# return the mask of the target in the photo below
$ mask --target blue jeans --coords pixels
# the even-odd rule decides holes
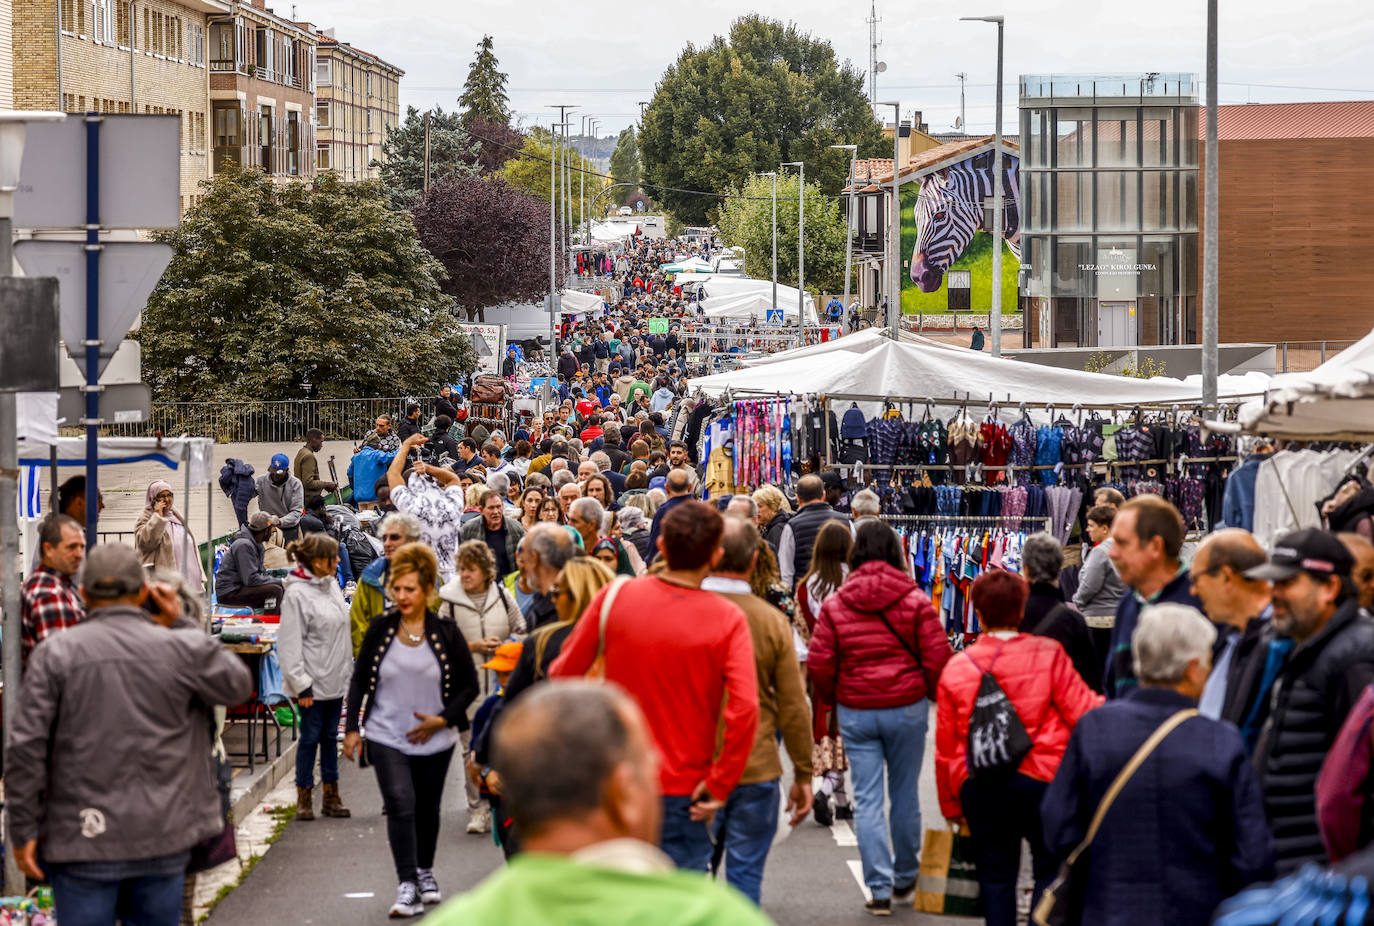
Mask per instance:
[[[310,789],[314,784],[314,767],[317,749],[319,753],[321,783],[329,784],[339,781],[337,731],[344,700],[340,698],[327,700],[315,699],[310,707],[300,707],[300,727],[296,758],[296,786]]]
[[[677,796],[663,795],[662,800],[662,824],[660,847],[673,861],[678,868],[706,873],[709,869],[712,849],[711,837],[706,823],[690,820],[689,812],[692,798],[687,795]]]
[[[880,709],[854,709],[839,705],[837,715],[854,785],[855,821],[865,883],[875,899],[890,898],[894,884],[905,886],[914,882],[918,871],[921,828],[918,785],[928,723],[928,702],[924,699],[906,706]],[[884,819],[884,771],[890,791],[890,818]]]
[[[774,780],[738,786],[733,790],[725,806],[714,818],[712,831],[718,845],[723,843],[727,882],[758,904],[760,900],[761,882],[767,856],[777,832],[780,802],[780,780]]]
[[[113,926],[118,919],[128,926],[180,926],[185,874],[138,876],[114,880],[95,879],[76,874],[63,865],[50,863],[45,868],[51,883],[59,922],[66,926]]]

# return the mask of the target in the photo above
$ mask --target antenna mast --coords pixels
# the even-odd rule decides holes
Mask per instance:
[[[960,117],[958,127],[961,132],[968,135],[965,106],[965,85],[968,74],[964,72],[960,72],[955,75],[960,83]]]
[[[877,24],[882,21],[876,16],[876,2],[872,2],[871,7],[870,17],[867,21],[870,27],[870,53],[869,84],[870,102],[873,107],[877,107],[877,75],[879,70],[878,49],[880,44],[877,31]]]

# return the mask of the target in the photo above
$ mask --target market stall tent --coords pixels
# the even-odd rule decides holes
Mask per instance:
[[[720,296],[700,301],[700,307],[706,318],[714,320],[747,320],[752,318],[761,324],[766,321],[769,311],[774,309],[771,293],[763,292],[755,292],[736,295]],[[794,297],[790,302],[783,300],[780,291],[779,300],[784,324],[795,326],[798,316],[794,290]],[[805,324],[816,326],[819,322],[814,306],[808,302]]]
[[[1374,330],[1361,340],[1310,372],[1283,374],[1273,377],[1263,395],[1239,408],[1236,422],[1221,422],[1208,425],[1219,431],[1264,434],[1272,437],[1305,440],[1374,441]]]
[[[573,290],[564,290],[560,295],[561,315],[579,315],[601,310],[604,306],[602,298],[598,293]]]
[[[696,273],[712,273],[713,269],[710,263],[698,257],[692,257],[685,260],[661,265],[660,269],[667,274]]]

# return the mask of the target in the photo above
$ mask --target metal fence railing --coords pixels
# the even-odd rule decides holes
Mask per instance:
[[[358,439],[373,427],[377,416],[386,412],[398,422],[407,399],[403,397],[267,401],[255,402],[153,403],[149,420],[140,423],[108,426],[101,432],[113,436],[146,436],[158,431],[167,436],[208,436],[221,443],[268,442],[293,442],[302,440],[307,430],[318,427],[328,440]],[[420,403],[427,417],[432,404],[421,399]]]
[[[1324,363],[1336,354],[1357,342],[1353,340],[1314,340],[1304,341],[1280,342],[1276,344],[1275,361],[1276,372],[1280,373],[1309,371]]]

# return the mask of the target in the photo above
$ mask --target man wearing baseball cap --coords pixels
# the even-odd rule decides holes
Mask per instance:
[[[1336,536],[1318,529],[1305,529],[1280,537],[1267,564],[1246,571],[1246,577],[1273,582],[1273,620],[1276,631],[1293,639],[1294,649],[1279,673],[1269,701],[1272,710],[1261,732],[1255,756],[1269,825],[1275,839],[1278,873],[1285,876],[1308,862],[1324,863],[1325,853],[1317,822],[1314,791],[1318,774],[1340,726],[1365,687],[1374,681],[1374,620],[1361,614],[1351,576],[1353,558]]]
[[[268,472],[255,480],[259,510],[273,517],[273,525],[282,529],[284,541],[288,543],[299,536],[299,522],[304,510],[304,489],[302,481],[290,473],[290,459],[283,453],[276,453],[270,460]]]
[[[19,868],[32,878],[49,879],[63,919],[75,923],[113,923],[117,916],[130,923],[165,924],[180,922],[184,875],[193,845],[222,831],[225,824],[210,769],[214,706],[239,704],[253,691],[254,679],[242,661],[194,623],[177,623],[182,608],[176,588],[149,580],[132,547],[101,543],[86,556],[81,589],[89,611],[86,621],[46,640],[28,660],[6,754],[5,783],[10,840]]]

